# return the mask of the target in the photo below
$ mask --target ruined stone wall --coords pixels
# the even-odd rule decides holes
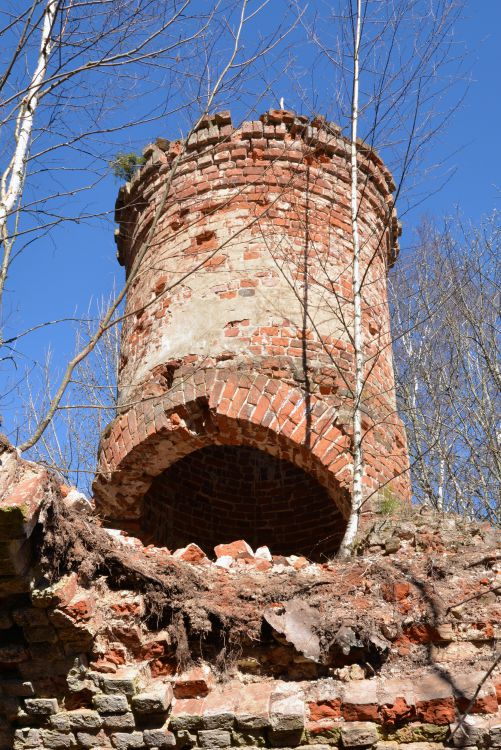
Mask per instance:
[[[256,552],[243,541],[218,546],[210,560],[194,543],[172,553],[102,526],[84,497],[59,485],[43,468],[20,460],[15,451],[4,447],[0,452],[0,746],[1,750],[84,748],[235,748],[280,747],[313,750],[372,748],[376,750],[441,750],[446,747],[501,748],[501,672],[498,658],[501,633],[499,533],[487,525],[417,509],[397,518],[381,517],[358,540],[358,554],[353,560],[316,564],[297,556],[280,557],[263,550]],[[468,715],[459,730],[456,723]]]
[[[251,446],[290,463],[314,477],[331,497],[331,514],[322,513],[326,526],[338,525],[329,551],[335,551],[350,509],[352,462],[350,444],[354,360],[351,336],[353,314],[349,147],[338,127],[319,118],[311,122],[286,111],[271,111],[258,120],[233,128],[228,112],[206,119],[186,143],[161,140],[146,149],[147,163],[120,192],[117,206],[119,257],[129,275],[139,263],[128,293],[121,350],[119,393],[121,412],[103,438],[95,490],[100,510],[117,524],[149,517],[147,532],[162,526],[162,497],[149,490],[152,480],[188,454],[209,446]],[[366,384],[363,395],[366,510],[376,509],[382,496],[409,500],[408,462],[404,429],[396,413],[386,281],[387,269],[397,255],[398,225],[393,206],[391,177],[375,152],[360,144],[360,225],[364,287],[363,321],[366,359]],[[305,510],[298,497],[296,513]],[[195,456],[190,467],[197,472]]]

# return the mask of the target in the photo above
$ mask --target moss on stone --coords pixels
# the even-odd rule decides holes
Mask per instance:
[[[314,731],[306,730],[305,735],[305,742],[308,744],[320,744],[339,745],[341,733],[339,727],[325,727],[323,728],[319,728]]]
[[[425,742],[441,742],[445,740],[448,734],[449,730],[448,726],[442,726],[425,723],[423,724],[410,724],[387,734],[387,740],[395,740],[400,743]]]

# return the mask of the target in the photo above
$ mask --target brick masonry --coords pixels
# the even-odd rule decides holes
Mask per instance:
[[[161,140],[144,150],[148,162],[119,193],[116,211],[119,260],[133,276],[127,298],[119,374],[119,414],[103,436],[95,492],[99,510],[117,525],[142,523],[144,533],[160,527],[164,538],[183,538],[183,529],[164,528],[171,507],[164,494],[177,472],[174,465],[183,459],[195,484],[197,475],[207,478],[207,450],[218,446],[227,466],[234,463],[232,513],[255,516],[260,502],[246,494],[239,500],[239,487],[247,454],[238,446],[261,450],[283,467],[286,460],[298,478],[298,490],[275,509],[294,535],[294,517],[308,516],[308,482],[321,485],[316,503],[332,542],[328,552],[335,551],[349,513],[352,470],[351,425],[353,375],[351,261],[348,146],[338,127],[319,118],[311,122],[286,111],[276,110],[234,129],[228,112],[206,119],[186,143]],[[359,144],[362,270],[365,275],[363,321],[366,356],[366,384],[363,396],[366,511],[377,510],[382,497],[410,501],[405,431],[396,412],[386,281],[387,270],[397,257],[399,228],[392,201],[393,180],[376,153]],[[269,505],[287,490],[280,483],[270,487]],[[217,513],[217,498],[204,495],[208,516]],[[307,518],[306,550],[316,532]],[[229,533],[230,539],[251,534]],[[144,245],[153,227],[150,245]]]
[[[192,664],[179,661],[169,624],[145,622],[145,597],[121,576],[122,588],[109,569],[93,581],[61,561],[57,572],[40,561],[39,548],[44,518],[56,500],[66,505],[71,517],[83,521],[77,547],[85,543],[85,535],[101,522],[83,510],[44,468],[21,460],[13,449],[0,450],[0,551],[0,750],[79,748],[189,748],[284,747],[317,750],[328,748],[373,748],[377,750],[442,750],[447,747],[501,748],[501,669],[496,660],[501,640],[499,533],[487,525],[421,511],[394,519],[377,520],[361,541],[358,558],[313,565],[302,558],[258,555],[243,541],[218,546],[214,563],[193,545],[170,553],[113,530],[103,531],[117,556],[126,549],[131,569],[147,571],[154,581],[162,570],[176,570],[178,580],[199,582],[195,601],[183,600],[194,621],[186,624]],[[220,648],[211,651],[211,642],[227,617],[248,623],[258,613],[252,639],[235,627],[223,639],[230,647],[222,663]],[[201,634],[197,619],[208,602],[219,627]],[[385,658],[374,662],[371,649],[378,649]]]

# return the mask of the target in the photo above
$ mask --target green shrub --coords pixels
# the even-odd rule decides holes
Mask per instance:
[[[129,181],[133,176],[136,170],[145,164],[145,157],[134,152],[124,153],[126,152],[118,152],[114,160],[109,162],[110,167],[114,176],[122,180]]]

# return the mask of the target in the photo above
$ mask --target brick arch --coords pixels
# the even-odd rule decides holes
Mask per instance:
[[[299,388],[267,376],[223,370],[199,370],[176,381],[168,392],[139,403],[117,417],[103,437],[100,448],[100,462],[94,488],[98,510],[109,519],[124,526],[141,517],[143,499],[154,479],[175,463],[197,450],[214,445],[245,446],[263,451],[278,459],[287,461],[313,477],[327,492],[335,507],[346,520],[349,513],[351,472],[350,438],[336,423],[337,409],[324,398],[320,400]]]
[[[311,560],[323,561],[337,552],[346,528],[346,522],[329,493],[313,476],[289,461],[273,457],[270,453],[245,445],[222,445],[214,444],[195,451],[173,464],[154,479],[144,497],[141,521],[141,535],[143,540],[175,550],[195,541],[208,555],[218,545],[243,539],[255,549],[266,545],[274,555],[303,555]]]

